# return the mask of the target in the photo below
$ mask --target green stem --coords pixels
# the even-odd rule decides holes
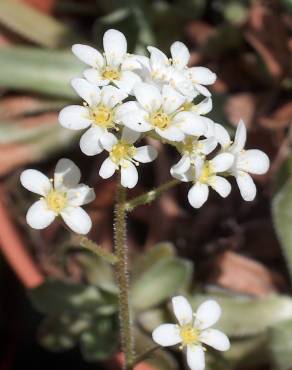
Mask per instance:
[[[150,348],[143,353],[139,355],[135,358],[135,360],[134,364],[136,365],[148,358],[151,354],[160,348],[160,347],[161,346],[157,345]]]
[[[134,343],[132,331],[132,325],[129,301],[129,287],[128,258],[128,253],[126,241],[126,210],[125,206],[126,202],[126,192],[125,188],[118,184],[117,191],[115,213],[114,236],[115,254],[119,261],[115,264],[116,278],[119,291],[119,311],[120,333],[122,350],[125,356],[125,362],[124,369],[128,370],[132,370],[133,368],[135,356],[134,355]]]
[[[130,201],[126,202],[125,207],[126,211],[130,212],[131,211],[135,208],[140,205],[143,205],[151,203],[153,201],[165,191],[179,184],[179,180],[174,179],[167,182],[163,184],[158,187],[151,190],[137,197],[130,200]]]
[[[90,251],[98,256],[102,258],[111,264],[114,264],[118,262],[118,258],[112,253],[106,250],[88,238],[84,236],[78,236],[78,244],[79,244],[86,249]]]

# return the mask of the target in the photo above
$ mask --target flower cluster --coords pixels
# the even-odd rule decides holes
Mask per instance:
[[[127,53],[127,42],[125,36],[119,31],[111,29],[105,32],[103,39],[104,54],[87,45],[74,45],[72,49],[74,54],[91,68],[84,69],[84,78],[73,79],[72,86],[84,101],[83,105],[72,105],[65,108],[60,112],[59,120],[62,126],[74,130],[89,129],[81,136],[80,149],[87,155],[96,155],[105,150],[110,154],[102,165],[99,173],[102,178],[109,178],[116,170],[121,169],[122,186],[133,188],[138,180],[136,166],[140,163],[152,162],[157,156],[156,150],[148,144],[137,148],[132,144],[140,138],[151,137],[173,146],[182,158],[169,170],[172,176],[184,182],[192,182],[188,195],[189,202],[195,209],[200,207],[208,200],[209,186],[223,197],[227,197],[232,188],[226,177],[231,176],[235,177],[243,199],[247,201],[253,200],[256,194],[254,182],[249,174],[264,174],[269,168],[269,159],[261,150],[245,150],[246,130],[243,121],[239,122],[234,142],[232,142],[228,133],[224,127],[204,116],[212,110],[211,94],[207,87],[215,82],[217,76],[206,67],[188,67],[190,55],[188,48],[182,42],[174,42],[170,49],[171,59],[156,47],[148,46],[149,57],[136,55]]]
[[[204,344],[212,347],[220,351],[227,351],[230,347],[230,343],[228,337],[222,332],[216,329],[211,328],[219,319],[221,315],[221,309],[218,303],[213,300],[207,300],[200,305],[194,314],[190,303],[182,296],[177,296],[172,298],[173,310],[179,324],[163,324],[159,326],[152,332],[153,341],[162,346],[171,346],[179,344],[182,350],[186,348],[187,362],[189,367],[193,370],[203,370],[205,366]]]
[[[109,29],[103,36],[103,53],[90,46],[79,44],[73,45],[72,52],[89,67],[83,71],[83,78],[75,78],[70,82],[73,88],[83,101],[83,105],[70,105],[61,110],[59,117],[60,124],[64,127],[73,130],[85,130],[80,139],[81,152],[89,156],[97,155],[104,151],[108,152],[108,156],[104,161],[99,171],[101,178],[109,178],[118,170],[121,175],[121,183],[124,187],[133,188],[138,182],[137,165],[150,162],[157,157],[157,150],[150,145],[137,146],[136,142],[141,139],[146,140],[150,137],[172,146],[177,150],[181,158],[170,170],[171,175],[175,178],[192,184],[188,193],[189,203],[195,208],[201,207],[207,200],[210,187],[223,197],[227,197],[232,188],[226,177],[231,176],[235,177],[243,199],[247,201],[253,200],[256,194],[256,188],[250,174],[263,174],[269,169],[269,160],[265,153],[257,149],[245,150],[246,130],[244,123],[240,120],[233,142],[224,127],[204,116],[212,110],[211,94],[207,87],[215,82],[217,76],[206,67],[188,67],[190,56],[188,48],[181,42],[174,42],[170,49],[171,59],[156,47],[148,46],[149,56],[143,56],[127,53],[127,42],[125,36],[117,30]],[[36,224],[31,220],[31,210],[28,215],[28,221],[31,226],[38,228],[45,227],[55,216],[60,214],[66,222],[65,209],[71,205],[67,198],[63,210],[52,208],[49,201],[38,203],[47,206],[47,222]],[[22,182],[31,190],[29,183],[34,181],[35,171],[25,172],[27,180]],[[47,199],[48,193],[36,191]],[[57,188],[48,188],[48,192],[56,192]]]

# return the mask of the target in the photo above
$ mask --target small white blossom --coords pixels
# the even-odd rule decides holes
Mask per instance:
[[[45,228],[51,224],[57,216],[61,216],[68,227],[78,234],[86,234],[90,231],[92,224],[90,217],[81,207],[95,199],[95,195],[93,189],[84,184],[79,183],[81,176],[79,168],[69,159],[64,158],[59,160],[56,166],[53,180],[51,180],[41,172],[33,169],[24,170],[20,177],[21,184],[28,190],[34,193],[41,195],[41,199],[35,202],[29,209],[26,216],[27,223],[34,229],[41,229]]]
[[[190,303],[182,296],[177,296],[172,299],[173,310],[179,324],[163,324],[159,326],[153,331],[152,335],[154,342],[164,347],[180,344],[180,349],[186,349],[187,363],[191,370],[205,370],[205,350],[204,345],[210,346],[220,351],[227,351],[230,347],[230,343],[228,337],[222,332],[216,329],[211,328],[219,319],[221,315],[221,309],[218,303],[213,300],[207,300],[200,305],[194,314]]]
[[[157,157],[157,153],[156,149],[149,145],[139,147],[135,147],[133,144],[139,139],[140,133],[137,132],[125,127],[122,132],[121,139],[119,140],[112,134],[110,134],[102,140],[103,147],[109,152],[109,156],[103,163],[99,172],[100,176],[105,179],[110,177],[114,174],[116,170],[120,169],[121,173],[121,185],[128,188],[132,188],[137,184],[138,178],[138,173],[136,167],[140,163],[147,163],[153,161]]]
[[[236,132],[233,144],[228,133],[223,127],[218,125],[215,130],[216,132],[216,136],[222,147],[222,151],[233,154],[235,158],[233,165],[229,171],[236,179],[242,198],[246,201],[253,201],[256,195],[256,187],[252,178],[249,173],[258,175],[265,174],[269,168],[269,158],[263,151],[256,149],[251,149],[245,150],[244,148],[246,141],[246,128],[244,122],[240,119]]]
[[[174,90],[171,86],[167,85],[163,86],[162,93],[156,86],[145,83],[137,83],[134,88],[134,92],[137,102],[130,102],[122,104],[123,113],[120,113],[122,123],[133,130],[140,132],[147,132],[153,130],[164,139],[172,141],[183,141],[186,135],[193,135],[200,136],[205,134],[206,126],[201,117],[191,112],[185,111],[183,106],[185,101],[185,97]]]
[[[85,70],[84,75],[87,80],[99,86],[103,86],[112,83],[119,88],[128,93],[130,93],[135,83],[140,81],[140,77],[133,71],[131,69],[137,67],[137,63],[134,67],[128,59],[127,50],[127,42],[125,36],[119,31],[112,29],[106,31],[103,38],[104,55],[97,50],[87,45],[77,44],[73,45],[72,50],[75,55],[82,61],[91,67],[91,68]]]
[[[118,130],[117,126],[120,118],[118,112],[118,105],[125,99],[127,95],[119,89],[113,86],[105,86],[100,89],[98,86],[96,86],[81,78],[76,78],[71,81],[72,86],[79,95],[85,102],[83,106],[73,105],[63,108],[59,115],[59,121],[62,126],[73,130],[80,130],[90,127],[83,135],[80,140],[80,147],[83,153],[89,156],[99,154],[103,149],[101,143],[101,138],[109,133],[110,130]]]
[[[182,173],[181,168],[182,164],[177,172],[177,168],[172,168],[171,171],[172,176],[184,182],[193,182],[193,185],[188,193],[188,200],[192,207],[199,208],[207,201],[209,194],[209,186],[215,190],[218,194],[224,198],[228,196],[231,190],[231,185],[224,177],[216,175],[217,173],[224,172],[231,168],[235,157],[229,153],[220,153],[211,160],[205,160],[199,157],[197,157],[193,166],[192,164],[185,173]]]

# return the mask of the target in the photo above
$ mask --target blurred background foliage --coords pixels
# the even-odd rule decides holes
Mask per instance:
[[[114,181],[101,181],[96,173],[103,156],[89,158],[82,155],[78,147],[78,134],[60,127],[57,121],[57,113],[63,106],[79,100],[69,85],[70,78],[81,74],[83,67],[70,52],[70,46],[75,42],[101,47],[103,31],[115,27],[126,34],[130,52],[146,53],[146,45],[155,45],[167,52],[173,40],[182,40],[191,48],[191,65],[206,65],[217,73],[218,79],[212,88],[214,109],[209,116],[233,132],[240,117],[244,119],[249,131],[248,145],[266,151],[271,159],[271,169],[267,175],[255,178],[259,191],[257,199],[251,203],[244,203],[235,189],[226,201],[214,195],[201,210],[195,211],[187,205],[185,185],[162,196],[157,204],[135,210],[129,218],[129,243],[132,273],[131,297],[133,305],[137,354],[153,347],[150,334],[154,327],[166,320],[172,320],[168,299],[179,292],[189,297],[195,307],[208,296],[215,297],[223,307],[223,316],[218,326],[232,338],[232,350],[221,356],[208,350],[208,369],[263,369],[292,370],[292,159],[291,155],[292,87],[291,55],[292,51],[292,0],[151,0],[0,0],[0,246],[3,252],[0,262],[0,325],[1,331],[0,370],[19,369],[27,365],[31,369],[69,366],[74,369],[119,368],[117,312],[117,295],[112,266],[85,250],[56,223],[41,233],[27,229],[24,216],[32,198],[19,185],[19,174],[25,166],[34,166],[50,173],[59,156],[70,156],[79,164],[88,183],[95,187],[97,198],[89,209],[95,225],[90,237],[107,249],[111,248],[112,209],[114,201]],[[170,149],[158,145],[160,156],[154,164],[143,170],[140,184],[129,195],[133,196],[168,179],[170,166],[175,155]],[[154,352],[140,370],[173,370],[185,367],[180,352],[160,349]]]

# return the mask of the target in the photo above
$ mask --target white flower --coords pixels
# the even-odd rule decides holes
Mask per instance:
[[[70,229],[79,234],[86,234],[90,231],[92,224],[90,217],[80,206],[88,203],[95,199],[95,195],[93,189],[83,184],[79,184],[81,176],[79,168],[69,159],[64,158],[59,160],[56,166],[53,180],[51,180],[41,172],[33,169],[24,170],[20,177],[21,184],[28,190],[41,196],[40,200],[36,201],[29,209],[26,216],[27,223],[34,229],[42,229],[50,225],[59,214]]]
[[[210,91],[203,85],[210,85],[214,83],[216,79],[216,74],[212,72],[207,68],[203,67],[192,67],[190,68],[187,66],[190,58],[190,54],[188,48],[181,42],[177,41],[172,44],[170,49],[171,55],[171,59],[168,59],[164,53],[155,47],[148,47],[148,51],[150,52],[150,61],[149,65],[151,78],[159,84],[165,83],[169,83],[182,94],[190,98],[191,100],[199,94],[207,97],[211,96]]]
[[[101,141],[105,149],[109,152],[109,156],[103,163],[99,172],[100,176],[105,179],[111,177],[120,167],[121,173],[121,185],[128,188],[132,188],[137,184],[138,178],[138,173],[136,167],[140,163],[147,163],[153,161],[157,156],[157,151],[152,146],[148,145],[136,147],[132,144],[139,138],[140,134],[137,132],[125,127],[122,132],[121,139],[119,140],[112,134],[110,134]]]
[[[217,140],[213,137],[199,140],[197,137],[191,136],[187,136],[184,141],[177,143],[175,146],[182,156],[179,162],[171,168],[171,173],[182,174],[186,172],[190,169],[191,165],[195,165],[198,158],[204,159],[209,154],[215,149],[217,145]]]
[[[242,198],[246,201],[253,201],[256,195],[256,187],[252,178],[248,173],[260,175],[266,173],[269,168],[269,158],[263,151],[256,149],[251,149],[245,150],[244,148],[246,141],[246,128],[243,121],[240,119],[236,132],[235,138],[233,144],[230,139],[229,135],[225,129],[221,126],[215,128],[217,138],[221,145],[224,152],[232,153],[235,158],[233,165],[229,171],[236,179]]]
[[[230,347],[230,343],[228,337],[222,332],[216,329],[211,328],[219,319],[221,315],[221,309],[218,303],[213,300],[208,300],[202,303],[198,308],[196,313],[193,313],[190,303],[182,296],[177,296],[172,299],[173,311],[178,321],[178,325],[174,324],[162,324],[155,329],[152,334],[153,340],[161,346],[169,346],[181,344],[180,349],[186,348],[187,363],[191,370],[204,370],[205,366],[204,344],[210,346],[220,351],[227,351]]]
[[[103,37],[104,54],[102,54],[97,50],[87,45],[77,44],[73,45],[72,50],[75,55],[82,61],[92,67],[84,71],[84,75],[87,80],[99,86],[103,86],[112,83],[128,93],[130,93],[135,83],[141,80],[139,76],[131,70],[133,67],[127,60],[128,57],[127,52],[127,42],[125,36],[120,32],[111,28],[110,30],[106,31]]]
[[[84,106],[73,105],[63,108],[59,115],[60,124],[64,127],[74,130],[79,130],[87,128],[91,126],[82,136],[80,142],[80,147],[83,153],[89,156],[99,154],[103,149],[100,141],[102,137],[107,135],[109,130],[116,130],[119,119],[119,115],[117,113],[117,107],[127,95],[119,89],[113,86],[105,86],[101,88],[90,83],[84,79],[80,78],[76,78],[71,81],[73,87],[79,95],[85,102]]]
[[[167,85],[163,86],[161,93],[156,86],[145,83],[137,83],[134,88],[134,92],[137,102],[129,102],[124,104],[119,108],[123,109],[123,113],[119,112],[123,124],[133,130],[140,132],[145,132],[153,130],[160,136],[165,139],[172,141],[181,141],[185,138],[185,134],[200,136],[205,133],[206,127],[199,116],[191,112],[184,111],[183,105],[185,101],[185,97],[174,90],[171,86]]]
[[[205,160],[199,157],[196,158],[195,164],[190,166],[186,173],[182,173],[182,165],[177,168],[172,168],[171,171],[172,176],[182,181],[186,182],[191,181],[193,185],[188,193],[188,200],[192,207],[199,208],[207,201],[209,193],[209,185],[220,195],[224,198],[228,196],[231,190],[231,185],[224,177],[216,175],[217,173],[224,172],[231,168],[235,157],[229,153],[220,153],[211,160]]]

